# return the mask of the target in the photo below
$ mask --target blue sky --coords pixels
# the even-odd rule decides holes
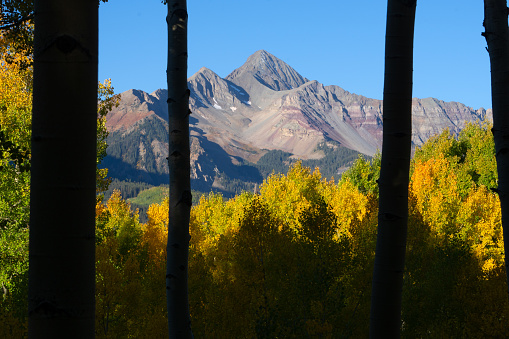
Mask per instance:
[[[383,92],[384,46],[386,13],[386,1],[376,0],[341,1],[335,0],[256,0],[188,0],[189,24],[188,46],[189,50],[189,77],[205,65],[223,78],[244,63],[249,56],[257,50],[264,49],[286,62],[304,76],[327,85],[338,85],[348,91],[381,100]],[[491,107],[489,58],[482,32],[483,0],[418,0],[417,5],[414,50],[414,81],[413,96],[418,98],[433,97],[447,101],[458,101],[474,108]],[[159,88],[166,88],[166,62],[167,44],[166,7],[158,0],[110,0],[100,6],[100,46],[99,79],[111,78],[117,93],[133,88],[151,92]]]

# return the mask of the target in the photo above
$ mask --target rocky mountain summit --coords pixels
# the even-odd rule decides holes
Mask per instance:
[[[372,155],[382,146],[382,101],[351,93],[338,86],[325,86],[317,81],[305,78],[286,63],[262,49],[250,56],[244,64],[223,79],[208,68],[202,68],[187,80],[190,91],[192,168],[193,185],[198,189],[224,188],[224,178],[245,182],[260,182],[263,176],[255,164],[266,160],[269,155],[279,151],[286,155],[281,160],[288,162],[290,157],[317,161],[336,152],[351,151],[344,161],[355,157],[355,152]],[[150,94],[137,90],[123,92],[120,105],[107,115],[107,126],[110,132],[108,154],[105,163],[114,177],[158,183],[167,181],[168,168],[166,162],[168,137],[167,132],[167,90],[160,89]],[[481,121],[490,116],[491,111],[482,108],[474,109],[457,102],[446,102],[432,98],[419,99],[413,98],[413,145],[417,146],[446,128],[456,134],[469,122]],[[337,174],[345,164],[338,163],[332,174]]]

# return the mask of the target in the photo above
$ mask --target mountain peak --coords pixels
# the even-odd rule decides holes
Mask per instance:
[[[284,62],[265,50],[259,50],[254,53],[247,59],[246,64],[251,64],[255,66],[256,66],[256,63],[260,68],[271,67],[274,65],[281,64],[281,63],[285,64]]]
[[[200,77],[204,77],[208,79],[220,78],[215,72],[206,67],[201,67],[198,71],[189,78],[188,81],[196,81],[196,79]]]
[[[308,80],[300,75],[297,71],[283,61],[268,52],[264,50],[259,50],[250,56],[242,66],[231,73],[226,79],[227,79],[235,83],[248,81],[253,78],[262,85],[276,91],[282,91],[296,88],[307,82]]]

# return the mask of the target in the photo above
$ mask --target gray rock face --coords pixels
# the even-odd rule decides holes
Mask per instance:
[[[252,78],[256,79],[260,84],[274,91],[281,91],[293,89],[298,87],[309,81],[309,80],[303,77],[291,67],[284,62],[264,50],[261,50],[256,52],[248,58],[245,64],[228,75],[226,79],[238,84],[242,86],[252,82]]]
[[[284,62],[264,50],[255,53],[248,58],[246,63],[223,79],[207,68],[203,68],[187,80],[190,93],[192,152],[192,164],[193,178],[213,183],[216,172],[230,172],[238,170],[236,166],[244,160],[255,162],[269,150],[282,150],[304,159],[321,157],[321,153],[316,151],[316,146],[325,141],[334,141],[346,147],[371,156],[381,147],[383,127],[383,102],[351,93],[337,86],[325,86],[318,82],[308,80]],[[456,102],[446,102],[432,98],[419,99],[413,98],[413,146],[420,145],[433,135],[447,128],[456,135],[468,122],[476,122],[491,117],[491,110],[475,109]],[[137,90],[123,92],[120,106],[107,115],[107,126],[113,135],[123,134],[123,138],[111,137],[112,142],[120,143],[133,133],[140,133],[139,127],[150,120],[152,125],[165,123],[168,118],[167,91],[161,89],[150,94]],[[142,169],[157,168],[158,174],[167,173],[166,159],[167,137],[159,136],[136,146],[137,157],[118,155],[123,159],[138,159],[135,165]],[[128,149],[120,146],[109,144],[112,149]],[[143,165],[148,161],[155,162],[154,166]],[[158,131],[165,131],[161,126]]]

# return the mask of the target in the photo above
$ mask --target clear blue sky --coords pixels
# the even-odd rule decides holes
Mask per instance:
[[[304,76],[327,85],[338,85],[348,91],[381,100],[383,91],[384,48],[386,11],[386,1],[376,0],[343,1],[333,0],[188,0],[189,24],[189,77],[205,65],[223,78],[236,68],[242,65],[251,54],[260,49],[264,49],[286,62]],[[413,96],[418,98],[433,97],[447,101],[458,101],[474,108],[491,108],[489,58],[482,32],[483,0],[418,0],[417,5],[414,50],[414,85]],[[110,0],[100,6],[100,46],[99,79],[111,78],[118,93],[133,88],[151,92],[159,88],[166,88],[167,25],[165,20],[167,9],[159,0]]]

